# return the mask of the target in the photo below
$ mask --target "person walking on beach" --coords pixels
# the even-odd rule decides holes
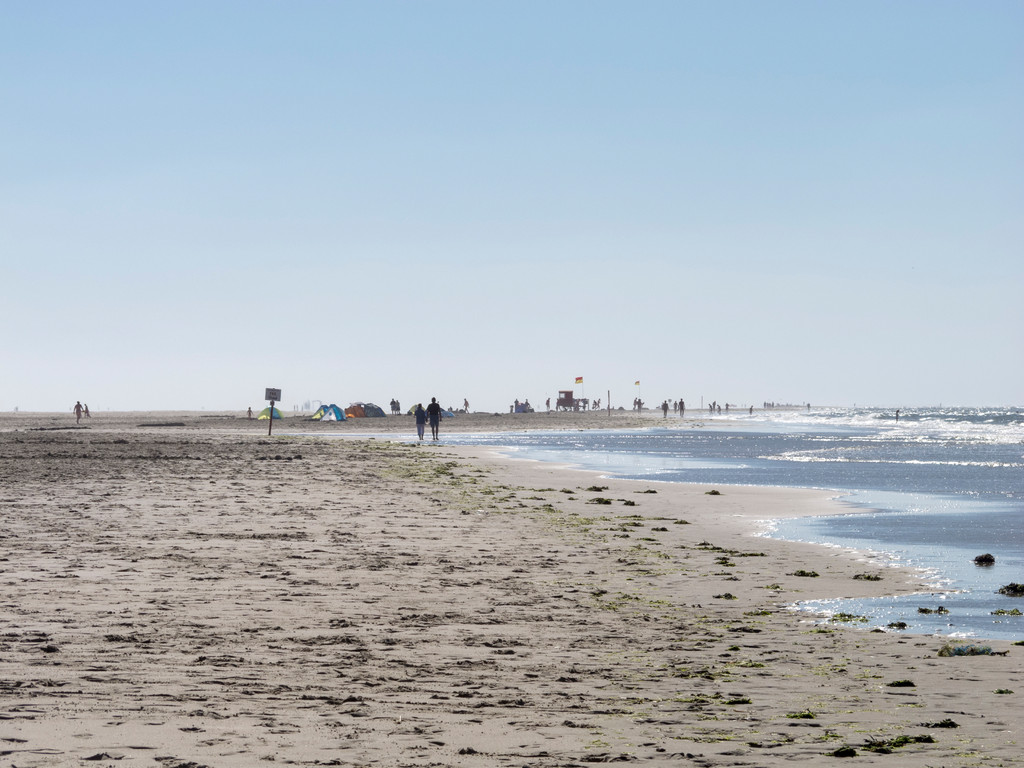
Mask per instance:
[[[86,404],[83,404],[83,415],[87,418],[91,418],[91,416],[87,402]]]
[[[441,413],[441,407],[433,396],[426,410],[430,425],[433,440],[438,440],[439,425]]]
[[[423,408],[422,404],[417,404],[414,411],[418,440],[423,441],[427,416],[426,412]]]
[[[679,404],[679,412],[680,418],[683,418],[685,414],[685,404],[684,400],[680,397]]]
[[[81,418],[83,413],[83,407],[80,402],[81,401],[77,401],[73,408],[76,418],[76,423],[80,423]]]
[[[667,400],[664,400],[662,404],[663,416],[663,418],[667,418],[668,408],[668,404]]]
[[[250,406],[247,411],[247,418],[251,421],[254,417],[252,408]]]

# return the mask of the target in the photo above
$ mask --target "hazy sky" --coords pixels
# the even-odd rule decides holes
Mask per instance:
[[[470,401],[473,410],[505,411],[515,397],[537,404],[583,375],[586,395],[628,407],[638,391],[651,406],[666,397],[760,405],[765,400],[845,405],[1024,405],[1024,2],[703,2],[89,2],[0,5],[0,251],[3,267],[0,409],[66,411],[80,398],[94,410],[260,408],[265,387],[282,388],[285,411],[305,401]]]

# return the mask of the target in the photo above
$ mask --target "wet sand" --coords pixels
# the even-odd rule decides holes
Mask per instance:
[[[829,511],[828,494],[814,491],[688,486],[601,479],[598,475],[441,444],[407,445],[357,433],[413,432],[411,417],[320,424],[287,417],[273,427],[231,414],[98,414],[76,426],[73,415],[0,415],[0,509],[0,766],[253,766],[263,764],[367,766],[584,766],[607,761],[708,766],[828,765],[835,750],[854,749],[856,765],[915,766],[1024,765],[1018,733],[1022,716],[1021,646],[988,642],[1000,655],[938,657],[946,638],[858,630],[845,623],[818,625],[786,609],[796,599],[910,592],[921,585],[916,576],[830,549],[754,537],[758,519]],[[635,414],[471,415],[449,423],[464,431],[635,425]]]

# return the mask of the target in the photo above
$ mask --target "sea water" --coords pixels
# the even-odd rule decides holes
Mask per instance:
[[[652,481],[817,488],[833,490],[851,513],[769,522],[765,535],[860,551],[889,564],[915,567],[923,574],[920,594],[872,599],[808,601],[794,607],[815,614],[850,614],[868,619],[858,626],[887,628],[902,621],[906,631],[992,639],[1023,640],[1024,630],[1024,600],[998,594],[1000,586],[1024,581],[1024,410],[1018,408],[925,408],[900,411],[872,409],[823,409],[732,414],[699,421],[655,418],[650,429],[522,432],[485,435],[445,435],[446,442],[503,446],[525,457],[568,464],[621,477]],[[980,554],[993,554],[996,564],[982,568],[973,561]]]

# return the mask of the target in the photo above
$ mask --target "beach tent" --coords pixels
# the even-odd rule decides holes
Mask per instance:
[[[313,420],[332,421],[339,421],[346,420],[345,412],[333,403],[329,405],[321,405],[320,407],[312,417]]]
[[[350,418],[373,417],[385,417],[385,413],[382,408],[372,403],[355,402],[345,409],[346,416]]]
[[[271,408],[268,406],[261,411],[258,416],[258,420],[271,419],[281,419],[282,416],[279,410],[275,406],[273,409],[273,416],[271,416]]]
[[[440,413],[442,418],[455,418],[455,413],[449,410],[442,409]],[[414,406],[407,411],[408,414],[413,415],[415,411],[416,406]],[[426,411],[426,407],[424,407],[424,411]]]

